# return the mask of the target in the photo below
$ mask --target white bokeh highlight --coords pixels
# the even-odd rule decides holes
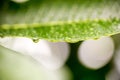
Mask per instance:
[[[83,42],[80,46],[78,50],[78,57],[80,62],[85,66],[92,69],[98,69],[106,65],[110,60],[111,59],[114,52],[114,45],[113,41],[111,37],[102,37],[96,40],[87,40]]]
[[[25,55],[29,55],[30,56],[41,64],[45,67],[52,70],[58,69],[64,65],[66,61],[69,56],[69,45],[67,43],[63,42],[50,42],[43,40],[38,41],[40,42],[34,43],[32,40],[32,39],[21,37],[11,38],[7,37],[9,38],[0,38],[0,45],[5,46],[5,47],[15,51],[21,53]]]
[[[120,80],[120,74],[119,74],[117,69],[115,68],[113,68],[113,69],[109,71],[105,78],[107,78],[104,80]]]
[[[119,47],[116,51],[116,53],[114,57],[114,62],[115,66],[117,69],[120,75],[120,49]]]
[[[30,0],[10,0],[17,3],[24,3]]]
[[[49,79],[54,80],[73,80],[73,75],[71,71],[67,66],[63,66],[62,68],[55,70],[48,70],[44,68],[45,69],[42,69],[45,74],[45,78],[47,78],[43,80],[51,80]]]
[[[1,45],[7,48],[11,49],[13,46],[14,42],[14,38],[10,37],[3,37],[5,38],[0,38],[0,45]]]
[[[0,58],[1,56],[0,60],[1,58],[0,65],[0,75],[3,75],[1,76],[0,76],[0,80],[2,79],[3,80],[72,80],[73,76],[71,70],[66,66],[64,66],[56,70],[49,70],[44,67],[43,68],[40,64],[39,66],[39,63],[35,63],[37,62],[27,56],[19,55],[20,54],[16,52],[8,49],[0,45]]]

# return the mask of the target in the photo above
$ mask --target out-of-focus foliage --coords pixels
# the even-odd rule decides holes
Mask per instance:
[[[50,80],[48,79],[57,80],[70,80],[72,79],[72,75],[71,72],[68,67],[63,67],[57,70],[52,71],[45,68],[41,67],[42,66],[35,61],[35,60],[28,56],[23,55],[16,52],[10,50],[1,46],[0,47],[0,80]]]

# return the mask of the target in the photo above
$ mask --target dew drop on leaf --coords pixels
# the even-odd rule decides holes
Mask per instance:
[[[37,38],[33,38],[33,40],[32,38],[33,42],[38,43],[39,41],[39,39]]]

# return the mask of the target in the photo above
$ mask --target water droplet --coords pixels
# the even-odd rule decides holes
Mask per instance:
[[[38,41],[39,43],[39,39],[37,38],[33,38],[33,40],[32,38],[33,42],[37,43]]]
[[[98,69],[104,66],[109,62],[112,57],[114,53],[114,43],[112,38],[110,37],[102,37],[97,40],[86,40],[83,42],[82,43],[79,47],[78,50],[78,58],[80,62],[81,63],[86,67],[92,69]]]

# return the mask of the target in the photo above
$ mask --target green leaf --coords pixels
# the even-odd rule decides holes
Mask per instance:
[[[76,42],[82,40],[84,40],[94,38],[98,38],[102,36],[109,36],[120,33],[120,11],[119,9],[120,5],[120,1],[118,0],[90,0],[92,1],[86,0],[50,0],[52,1],[46,0],[31,0],[27,2],[23,3],[17,3],[10,1],[6,1],[8,0],[1,2],[0,11],[1,9],[0,18],[0,35],[1,37],[10,36],[14,37],[15,36],[24,37],[28,37],[34,39],[44,39],[52,41],[57,41]]]

